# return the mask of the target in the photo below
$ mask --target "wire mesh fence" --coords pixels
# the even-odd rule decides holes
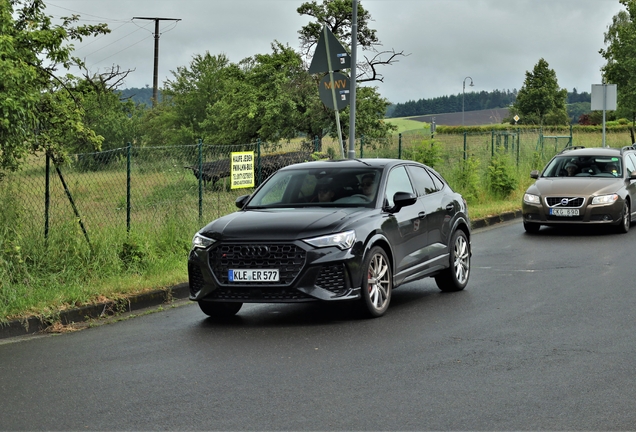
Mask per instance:
[[[242,145],[205,145],[201,143],[188,146],[138,147],[131,146],[102,152],[72,155],[70,163],[58,166],[47,160],[45,155],[33,156],[21,171],[7,175],[1,181],[0,205],[13,207],[21,215],[19,230],[24,241],[69,241],[69,232],[90,244],[92,238],[106,235],[122,240],[130,231],[150,235],[174,227],[193,233],[207,222],[236,210],[234,202],[239,196],[251,193],[254,187],[232,189],[230,156],[234,152],[255,152],[254,175],[256,186],[279,168],[294,163],[312,160],[314,150],[320,150],[321,156],[339,158],[347,154],[348,142],[343,142],[344,153],[338,141],[323,138],[283,144],[254,143]],[[478,161],[478,169],[484,172],[495,153],[503,154],[526,175],[533,164],[541,164],[568,145],[601,146],[600,135],[544,135],[541,130],[513,129],[506,131],[432,135],[420,133],[407,133],[380,140],[360,138],[354,145],[356,157],[409,158],[419,148],[437,144],[440,149],[440,159],[436,169],[446,177],[468,158]],[[620,147],[626,136],[608,135],[607,144]]]

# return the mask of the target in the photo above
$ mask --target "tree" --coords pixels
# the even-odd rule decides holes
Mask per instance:
[[[298,135],[301,120],[308,104],[312,104],[312,98],[305,91],[311,80],[304,68],[299,54],[289,47],[274,41],[271,54],[259,54],[241,61],[242,74],[237,76],[228,85],[228,89],[218,103],[209,107],[206,123],[213,124],[215,130],[214,141],[235,144],[253,142],[257,139],[275,143],[281,140],[290,140]],[[317,94],[313,101],[317,101]]]
[[[326,25],[345,47],[351,47],[352,27],[352,0],[323,0],[321,4],[313,0],[302,4],[296,11],[301,15],[307,15],[312,17],[316,20],[308,24],[299,31],[301,44],[301,53],[308,62],[321,35],[322,26]],[[382,46],[376,35],[376,30],[369,28],[368,24],[372,19],[370,13],[358,2],[357,21],[357,43],[362,50],[370,53],[370,55],[363,55],[363,59],[357,63],[357,71],[356,82],[383,81],[384,77],[378,70],[378,66],[394,64],[398,57],[405,56],[403,51],[397,52],[393,49],[389,50],[379,51],[378,47]]]
[[[81,41],[83,37],[110,32],[105,24],[75,26],[78,16],[65,17],[60,25],[53,24],[50,17],[44,14],[44,0],[0,0],[0,88],[0,112],[4,113],[0,121],[0,169],[17,170],[28,153],[45,151],[57,158],[63,158],[65,154],[63,139],[71,133],[92,144],[94,148],[99,148],[102,139],[83,124],[81,108],[63,79],[57,75],[59,68],[67,69],[74,65],[81,64],[80,60],[72,56],[73,46],[69,42],[75,40]]]
[[[608,48],[598,51],[607,62],[601,69],[605,83],[617,84],[617,101],[619,110],[632,121],[631,136],[632,142],[636,142],[634,131],[636,123],[636,0],[620,0],[619,2],[627,8],[618,12],[613,18],[603,39]]]
[[[549,68],[548,62],[541,58],[534,68],[532,72],[526,71],[526,78],[522,87],[519,91],[510,112],[511,118],[517,113],[521,119],[521,123],[542,125],[546,124],[555,125],[563,125],[568,124],[568,117],[566,107],[567,89],[559,89],[555,71]]]

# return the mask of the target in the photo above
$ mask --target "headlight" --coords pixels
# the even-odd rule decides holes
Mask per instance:
[[[525,193],[523,198],[525,203],[532,204],[540,204],[540,197],[537,195]]]
[[[352,230],[341,233],[318,237],[310,239],[305,239],[304,241],[309,244],[317,248],[335,246],[343,250],[348,249],[352,247],[355,241],[355,231]]]
[[[216,242],[215,240],[205,237],[198,233],[194,235],[192,242],[192,247],[195,248],[199,248],[203,249],[207,248]]]
[[[616,194],[613,194],[609,195],[597,196],[593,198],[591,204],[594,205],[606,205],[611,204],[618,200],[619,196]]]

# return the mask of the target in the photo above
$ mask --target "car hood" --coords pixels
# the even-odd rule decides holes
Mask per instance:
[[[589,178],[585,177],[563,178],[540,178],[529,188],[527,192],[543,196],[555,196],[566,195],[570,196],[579,195],[584,196],[610,194],[618,191],[624,184],[623,178]]]
[[[314,208],[310,210],[300,209],[264,209],[239,211],[222,217],[210,223],[199,231],[202,235],[217,240],[279,240],[288,241],[307,238],[339,232],[344,229],[351,222],[367,215],[374,210],[357,208],[343,209]]]

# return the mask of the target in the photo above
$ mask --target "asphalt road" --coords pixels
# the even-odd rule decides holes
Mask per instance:
[[[636,300],[634,274],[636,227],[625,236],[596,230],[557,230],[543,228],[537,236],[526,235],[518,221],[474,232],[472,274],[466,291],[442,295],[431,279],[412,283],[395,291],[388,314],[381,319],[363,319],[342,305],[246,305],[235,320],[221,325],[206,318],[193,303],[132,319],[68,334],[14,339],[0,343],[0,430],[508,430],[635,430],[636,424]]]

